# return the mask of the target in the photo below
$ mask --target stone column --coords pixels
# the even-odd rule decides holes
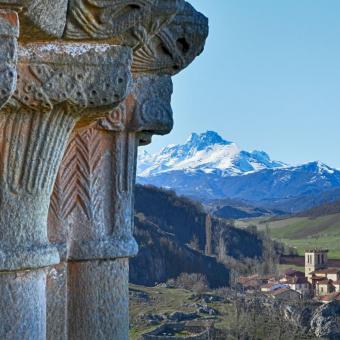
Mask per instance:
[[[94,128],[77,133],[73,142],[88,146],[91,140],[97,140],[97,149],[92,155],[83,153],[78,147],[77,156],[85,155],[87,163],[82,166],[92,168],[92,173],[83,184],[76,187],[80,195],[87,190],[90,195],[85,205],[79,204],[74,212],[75,220],[70,226],[69,232],[68,271],[67,283],[68,291],[68,339],[127,339],[128,333],[128,257],[135,255],[137,251],[137,245],[132,235],[132,221],[133,215],[132,198],[136,151],[136,140],[132,134],[126,131],[116,134],[112,134]],[[77,157],[79,164],[81,160]]]
[[[67,339],[128,339],[128,257],[137,254],[137,245],[132,236],[132,196],[136,147],[136,137],[125,130],[120,133],[109,133],[94,126],[91,128],[80,130],[73,136],[60,169],[53,196],[50,211],[50,238],[59,241],[60,249],[66,249],[63,260],[68,260],[50,272],[49,281],[51,285],[49,292],[51,310],[55,310],[56,302],[62,301],[68,303],[68,313],[59,303],[59,316],[66,322],[68,317],[68,327],[62,331],[68,334]],[[51,325],[47,336],[50,340],[60,329]],[[62,245],[67,234],[67,248]],[[55,291],[61,292],[61,296],[55,297]]]
[[[137,254],[137,245],[133,237],[133,209],[135,175],[137,148],[142,135],[145,142],[151,132],[160,133],[168,133],[173,125],[170,103],[172,84],[169,76],[142,76],[135,78],[132,92],[119,108],[90,128],[78,130],[74,135],[69,145],[59,172],[55,187],[50,210],[49,225],[50,238],[60,244],[61,253],[68,259],[67,272],[64,265],[51,271],[50,279],[52,291],[64,292],[60,300],[65,299],[65,280],[67,280],[68,320],[68,339],[128,339],[128,258]],[[66,318],[65,310],[61,307],[60,314]],[[51,331],[49,336],[50,340],[57,330]],[[61,276],[56,278],[58,272]]]
[[[130,80],[129,66],[131,61],[130,48],[102,45],[64,44],[35,44],[24,46],[19,48],[17,87],[14,94],[0,112],[0,154],[1,158],[0,177],[1,182],[0,195],[0,233],[1,237],[0,260],[0,309],[2,317],[0,328],[0,339],[46,339],[46,309],[45,286],[46,274],[44,268],[59,263],[59,255],[55,246],[49,243],[47,235],[47,220],[50,198],[57,173],[70,135],[77,122],[85,123],[89,120],[100,116],[105,111],[118,105],[126,95]]]

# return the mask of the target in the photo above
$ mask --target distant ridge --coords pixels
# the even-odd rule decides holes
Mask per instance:
[[[297,216],[310,217],[314,218],[324,216],[340,213],[340,200],[337,200],[333,202],[327,202],[309,209],[301,212],[302,213],[297,214]]]
[[[230,198],[243,201],[265,209],[276,209],[291,213],[295,213],[307,209],[323,202],[336,200],[326,193],[340,188],[340,171],[330,167],[319,161],[315,161],[296,166],[287,165],[283,162],[274,160],[264,151],[248,151],[242,150],[233,142],[224,139],[214,131],[208,131],[200,134],[193,133],[184,144],[170,145],[162,149],[159,153],[151,154],[146,151],[142,152],[138,158],[137,181],[143,184],[150,184],[175,190],[179,194],[189,196],[202,201]],[[298,199],[303,196],[303,200]]]

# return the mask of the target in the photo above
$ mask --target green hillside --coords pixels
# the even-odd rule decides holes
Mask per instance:
[[[235,225],[242,228],[252,225],[256,225],[259,230],[264,230],[268,227],[273,238],[281,241],[290,246],[295,247],[298,251],[299,255],[303,255],[306,248],[319,247],[330,249],[329,258],[340,259],[340,213],[327,215],[316,217],[295,217],[277,220],[264,218],[241,220],[235,221]]]

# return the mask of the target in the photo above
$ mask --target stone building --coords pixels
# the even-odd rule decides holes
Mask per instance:
[[[274,299],[284,301],[297,301],[301,298],[300,294],[296,291],[289,288],[280,288],[269,292],[268,295],[272,297]]]
[[[333,281],[332,284],[334,288],[335,293],[336,292],[340,292],[340,280],[336,280],[338,281]]]
[[[308,277],[310,273],[320,269],[326,268],[327,267],[328,257],[328,250],[324,249],[311,249],[305,251],[305,273],[306,277]]]
[[[333,289],[332,281],[326,278],[325,278],[315,282],[315,295],[318,296],[326,295],[331,293],[334,292],[334,287]]]
[[[153,134],[167,134],[173,126],[172,112],[170,103],[172,91],[171,77],[187,66],[202,52],[208,32],[208,22],[204,16],[183,0],[1,0],[0,5],[0,58],[2,62],[0,78],[0,158],[1,197],[0,204],[0,339],[8,340],[79,339],[128,339],[128,259],[138,251],[133,235],[133,194],[137,149],[139,145],[150,143]]]
[[[318,297],[330,294],[337,291],[338,287],[338,283],[340,279],[340,269],[328,267],[328,250],[324,249],[313,249],[305,251],[305,271],[308,282],[312,285],[313,294]]]
[[[310,295],[311,293],[311,285],[308,281],[306,277],[292,277],[294,278],[287,279],[287,283],[290,289],[291,289],[301,294],[301,296],[303,296],[305,297]]]

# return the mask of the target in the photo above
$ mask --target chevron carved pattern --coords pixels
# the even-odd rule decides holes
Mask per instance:
[[[77,132],[70,141],[61,167],[56,181],[50,207],[52,213],[60,220],[64,220],[76,209],[80,209],[91,222],[101,210],[102,202],[102,198],[100,194],[100,178],[102,155],[102,145],[99,131],[94,128],[88,128],[88,129]]]

